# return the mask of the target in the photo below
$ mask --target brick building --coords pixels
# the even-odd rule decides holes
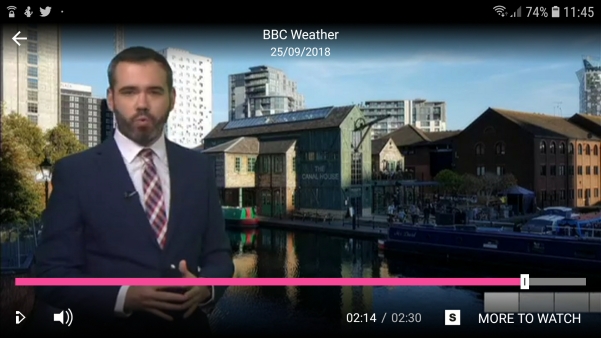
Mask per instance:
[[[582,206],[594,204],[600,201],[599,190],[600,186],[599,173],[600,159],[599,155],[600,139],[590,130],[584,129],[587,119],[580,117],[565,118],[541,114],[527,113],[494,108],[489,108],[454,138],[455,160],[456,171],[460,173],[470,173],[476,175],[483,175],[488,172],[498,174],[514,174],[519,185],[536,193],[538,206],[542,207],[555,205],[562,206]],[[580,121],[580,125],[573,121]]]
[[[204,139],[205,152],[216,158],[215,164],[224,205],[240,205],[247,206],[254,201],[260,215],[270,216],[297,211],[328,213],[338,217],[345,214],[347,206],[352,204],[359,215],[371,215],[372,195],[371,170],[372,151],[369,137],[370,125],[364,118],[361,110],[355,106],[328,107],[235,120],[218,124]],[[255,167],[249,173],[251,161]]]

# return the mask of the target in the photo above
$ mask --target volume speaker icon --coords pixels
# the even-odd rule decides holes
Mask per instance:
[[[73,314],[71,310],[67,309],[66,311],[62,311],[59,313],[55,313],[54,316],[54,320],[55,322],[59,322],[64,325],[71,326],[71,325],[73,321]]]

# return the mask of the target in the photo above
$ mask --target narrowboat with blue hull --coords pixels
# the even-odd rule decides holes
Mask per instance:
[[[482,261],[488,264],[495,264],[529,266],[546,269],[556,269],[564,267],[571,270],[597,272],[601,271],[601,230],[593,228],[582,228],[582,222],[573,222],[568,226],[554,225],[552,229],[545,228],[542,233],[535,233],[531,232],[535,227],[527,225],[525,228],[483,227],[472,225],[438,226],[432,225],[394,225],[389,228],[388,238],[384,244],[384,250],[412,253],[445,255],[449,258],[464,259],[474,261]]]

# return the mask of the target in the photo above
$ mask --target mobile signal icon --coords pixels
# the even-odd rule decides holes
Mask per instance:
[[[510,17],[519,17],[517,18],[521,17],[521,7],[522,9],[521,5]]]
[[[507,9],[503,6],[496,6],[492,8],[499,16],[504,17],[507,15],[506,10]]]

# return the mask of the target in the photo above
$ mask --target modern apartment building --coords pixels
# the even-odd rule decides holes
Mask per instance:
[[[114,113],[109,109],[107,100],[102,98],[100,108],[100,136],[101,142],[105,141],[108,138],[113,136],[114,131],[116,127],[116,121],[114,117]]]
[[[174,79],[174,85],[177,95],[175,106],[169,118],[166,128],[166,135],[172,141],[188,148],[194,148],[201,144],[204,136],[210,132],[212,128],[213,104],[213,76],[212,59],[202,56],[193,54],[184,50],[172,48],[168,48],[160,51],[167,59],[173,71]]]
[[[102,98],[93,97],[92,92],[92,87],[84,85],[67,83],[61,83],[61,106],[60,123],[68,125],[72,131],[82,143],[89,147],[93,147],[101,142],[101,104]]]
[[[597,116],[601,116],[601,58],[595,59],[592,57],[583,57],[583,68],[576,73],[577,76],[580,83],[579,90],[579,112],[583,114],[588,114]]]
[[[383,116],[390,115],[388,119],[379,122],[374,125],[371,132],[373,138],[377,138],[392,132],[400,128],[405,125],[412,125],[420,129],[425,132],[433,132],[446,131],[447,127],[446,102],[440,101],[429,101],[422,99],[416,99],[412,100],[391,100],[369,101],[364,102],[361,106],[366,118],[370,121]]]
[[[251,67],[249,72],[229,75],[229,120],[233,120],[303,110],[305,107],[305,97],[297,92],[297,83],[289,79],[285,73],[281,70],[266,66],[258,66],[256,67]]]
[[[1,74],[0,99],[4,104],[7,113],[19,113],[25,115],[44,130],[51,129],[59,123],[60,105],[61,49],[61,37],[60,28],[56,25],[45,25],[41,28],[34,24],[21,24],[17,25],[2,25],[1,30],[1,59],[0,64]],[[20,46],[11,39],[17,32],[21,32],[20,37],[26,37],[26,40],[19,40]]]

